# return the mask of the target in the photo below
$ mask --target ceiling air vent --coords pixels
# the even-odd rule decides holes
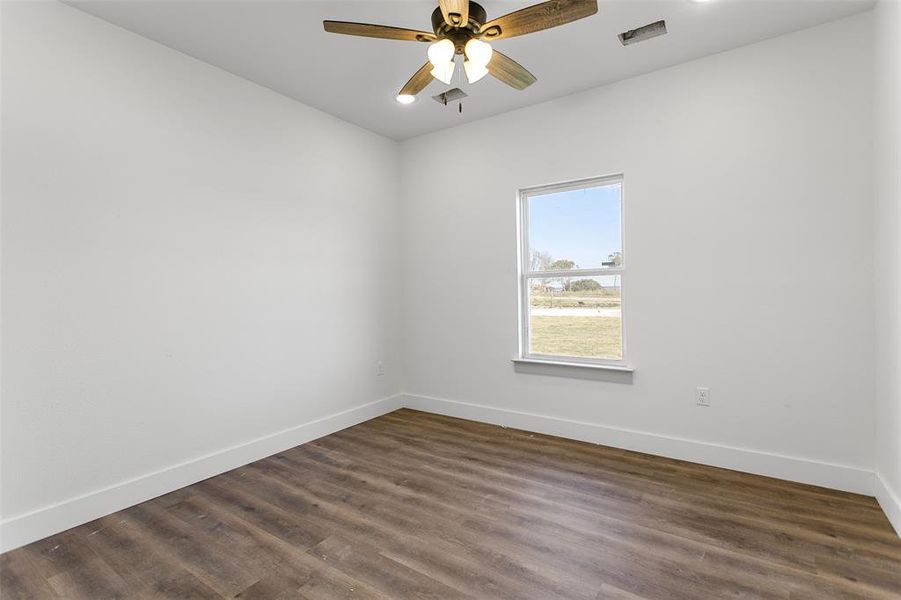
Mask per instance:
[[[458,88],[453,88],[433,97],[434,100],[444,105],[460,100],[468,96],[467,94]]]
[[[655,37],[663,35],[667,33],[665,21],[661,20],[632,30],[618,34],[618,38],[624,46],[637,43]]]

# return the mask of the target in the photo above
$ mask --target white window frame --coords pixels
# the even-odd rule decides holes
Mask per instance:
[[[625,271],[628,258],[625,249],[625,187],[623,173],[561,183],[523,188],[519,190],[517,198],[518,244],[519,327],[519,362],[555,363],[570,366],[585,366],[606,367],[617,370],[631,370],[627,364]],[[558,271],[530,271],[529,242],[529,197],[609,185],[620,184],[620,219],[623,262],[620,267],[606,267]],[[622,356],[620,360],[530,353],[529,312],[529,281],[533,279],[611,276],[620,276]]]

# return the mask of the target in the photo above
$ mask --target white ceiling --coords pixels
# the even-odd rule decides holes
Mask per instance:
[[[325,34],[322,19],[358,21],[429,30],[430,14],[438,2],[425,0],[311,2],[307,1],[159,0],[69,0],[72,5],[122,27],[358,125],[395,139],[403,139],[478,119],[840,18],[872,7],[872,0],[711,0],[703,4],[684,0],[654,1],[600,1],[598,14],[571,24],[517,38],[494,41],[493,46],[525,65],[539,80],[525,91],[517,91],[489,77],[473,85],[453,82],[469,94],[459,115],[456,105],[446,107],[429,98],[450,87],[433,80],[413,105],[403,106],[393,101],[398,90],[426,60],[427,44]],[[669,34],[623,48],[616,34],[665,18]],[[489,19],[536,2],[484,0]]]

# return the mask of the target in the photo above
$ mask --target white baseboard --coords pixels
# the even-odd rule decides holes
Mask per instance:
[[[409,408],[593,443],[787,480],[872,496],[874,492],[874,473],[870,470],[753,450],[655,434],[560,418],[414,394],[404,394],[403,405]]]
[[[886,516],[897,534],[901,537],[901,498],[896,491],[892,490],[884,478],[877,472],[875,476],[875,496]]]
[[[52,505],[0,521],[0,552],[4,552],[68,529],[274,454],[401,408],[403,399],[399,393],[392,396],[341,411],[300,425],[203,456]]]
[[[876,496],[896,531],[901,535],[901,501],[882,478],[865,469],[679,438],[579,421],[413,394],[398,394],[330,415],[266,436],[27,513],[12,517],[0,522],[0,552],[4,552],[68,529],[351,426],[403,407],[636,451],[835,489]]]

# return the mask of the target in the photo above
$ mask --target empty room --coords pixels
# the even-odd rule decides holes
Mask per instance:
[[[0,0],[0,599],[435,599],[518,600],[901,599],[901,0]]]

